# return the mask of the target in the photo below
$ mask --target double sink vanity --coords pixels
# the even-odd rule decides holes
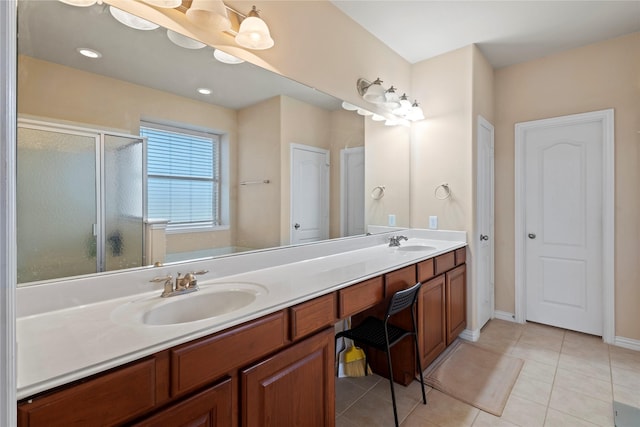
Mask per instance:
[[[392,293],[419,282],[423,283],[418,303],[419,347],[425,368],[466,328],[466,234],[462,232],[409,229],[172,265],[18,288],[18,426],[119,425],[159,426],[183,424],[236,426],[335,425],[334,381],[335,369],[334,324],[351,316],[355,324],[365,316],[382,314]],[[414,347],[408,340],[393,348],[394,380],[406,386],[416,374]],[[158,279],[197,271],[197,291],[162,299],[163,281]],[[375,371],[385,374],[384,356],[373,352],[368,356]],[[389,246],[389,238],[401,235],[409,237],[398,246]]]

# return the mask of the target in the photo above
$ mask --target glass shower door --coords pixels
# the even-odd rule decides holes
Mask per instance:
[[[104,188],[102,199],[104,210],[104,233],[105,243],[101,246],[104,250],[102,271],[109,271],[142,266],[144,253],[144,225],[143,221],[144,205],[144,160],[143,139],[125,136],[105,134],[103,152],[103,175]]]
[[[99,138],[97,134],[61,131],[44,127],[21,127],[17,131],[17,267],[18,283],[36,281],[97,272],[95,226],[97,222],[97,196],[96,155]]]

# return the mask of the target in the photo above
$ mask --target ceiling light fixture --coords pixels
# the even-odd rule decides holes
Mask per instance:
[[[208,88],[199,88],[198,87],[197,92],[203,95],[210,95],[212,94],[212,90]]]
[[[187,10],[186,15],[187,19],[194,24],[209,29],[214,29],[218,31],[229,31],[231,28],[231,23],[228,17],[227,9],[222,0],[193,0],[189,9]]]
[[[342,108],[349,111],[354,111],[358,110],[358,107],[352,104],[345,101],[343,101],[342,104]]]
[[[112,16],[121,23],[131,28],[139,30],[154,30],[160,26],[156,24],[124,11],[113,6],[109,6],[109,10]]]
[[[410,103],[406,94],[399,97],[394,86],[385,89],[382,85],[383,81],[378,78],[372,82],[362,78],[357,80],[356,86],[359,94],[365,101],[375,104],[379,111],[379,114],[374,114],[373,119],[379,121],[386,119],[385,124],[389,126],[398,125],[398,124],[407,126],[410,121],[416,121],[425,119],[424,113],[417,101]]]
[[[102,57],[101,53],[93,49],[87,48],[76,48],[77,52],[84,56],[88,58],[95,59]]]
[[[144,2],[156,7],[161,8],[176,8],[182,5],[182,0],[141,0]]]
[[[235,38],[236,43],[245,48],[256,50],[263,50],[271,48],[274,44],[274,41],[271,37],[269,29],[265,22],[259,17],[259,12],[254,5],[246,18],[241,23],[238,33]]]
[[[183,35],[174,31],[167,29],[167,37],[175,44],[183,48],[190,49],[198,49],[205,48],[206,44]]]
[[[245,61],[237,57],[218,49],[215,49],[213,54],[215,59],[222,63],[234,65],[239,64],[245,62]]]

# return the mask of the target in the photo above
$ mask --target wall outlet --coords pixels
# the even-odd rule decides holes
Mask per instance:
[[[429,216],[429,229],[437,229],[438,227],[438,217],[436,216]]]
[[[396,216],[393,214],[389,214],[388,217],[388,226],[396,226]]]

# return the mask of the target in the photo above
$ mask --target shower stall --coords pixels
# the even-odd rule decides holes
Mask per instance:
[[[139,136],[22,119],[18,121],[17,142],[17,264],[18,283],[30,282],[144,266],[145,166],[146,140]]]

